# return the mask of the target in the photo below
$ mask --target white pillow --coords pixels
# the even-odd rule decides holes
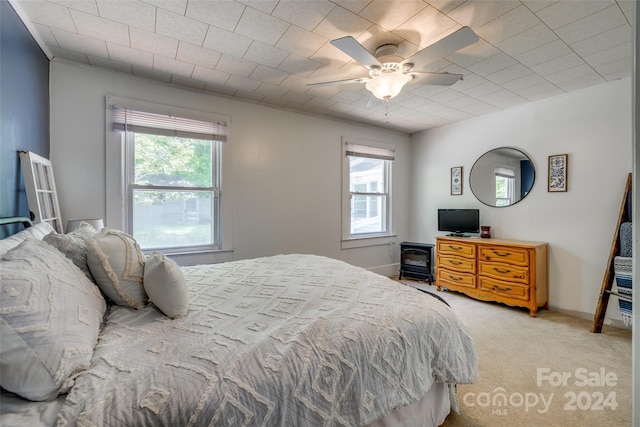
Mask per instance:
[[[47,235],[51,233],[56,233],[54,229],[49,222],[42,222],[44,223],[39,223],[25,229],[15,234],[0,240],[0,256],[5,254],[11,249],[15,247],[28,238],[33,238],[41,240]]]
[[[59,394],[67,392],[78,374],[89,367],[104,315],[106,304],[97,287],[69,260],[59,251],[45,242],[35,239],[27,239],[4,255],[0,260],[0,348],[0,385],[7,390],[33,401],[52,400]]]
[[[97,230],[91,225],[85,222],[81,222],[78,228],[67,234],[62,234],[53,232],[45,236],[43,240],[57,249],[73,262],[77,267],[81,269],[89,279],[93,281],[87,262],[87,248],[86,241],[97,233]]]
[[[188,286],[179,265],[173,260],[158,252],[154,252],[146,259],[144,271],[144,288],[150,299],[164,314],[171,318],[186,315],[189,307]]]
[[[143,308],[148,298],[143,286],[144,264],[145,258],[139,246],[133,237],[121,231],[106,228],[87,240],[87,263],[92,276],[99,287],[115,304],[127,306],[137,309]]]

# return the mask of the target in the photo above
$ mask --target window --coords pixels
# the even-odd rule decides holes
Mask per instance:
[[[116,107],[113,113],[113,129],[122,133],[124,140],[124,213],[125,231],[134,236],[143,250],[167,249],[182,251],[201,249],[217,249],[221,248],[220,223],[221,201],[220,177],[222,144],[226,139],[226,124],[209,122]]]
[[[388,148],[345,142],[345,200],[344,221],[344,238],[348,239],[385,236],[391,234],[390,193],[390,181],[392,162],[394,158],[394,152],[393,148]]]
[[[503,206],[508,206],[515,203],[515,172],[513,168],[502,166],[497,166],[494,168],[495,178],[495,184],[496,206],[500,207]]]

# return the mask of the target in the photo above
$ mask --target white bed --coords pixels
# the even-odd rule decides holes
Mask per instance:
[[[32,402],[4,391],[0,403],[0,425],[119,426],[276,426],[431,426],[441,424],[451,409],[458,410],[454,385],[477,380],[477,358],[469,333],[450,307],[434,297],[371,272],[334,259],[312,255],[295,254],[181,268],[188,287],[188,314],[169,318],[150,301],[139,310],[125,305],[110,305],[88,365],[75,372],[71,388],[45,402]]]

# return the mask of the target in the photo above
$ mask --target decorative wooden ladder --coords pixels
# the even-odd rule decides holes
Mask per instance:
[[[601,289],[592,327],[591,332],[596,333],[601,333],[610,295],[613,295],[619,298],[630,301],[629,297],[625,295],[621,295],[612,290],[613,279],[614,275],[614,263],[615,257],[620,253],[620,242],[619,235],[620,225],[627,220],[627,215],[629,207],[629,199],[632,188],[632,175],[631,172],[628,176],[616,227],[610,252],[607,266],[602,283]]]

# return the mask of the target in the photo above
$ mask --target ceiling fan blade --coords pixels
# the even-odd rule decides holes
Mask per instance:
[[[412,63],[418,66],[422,66],[441,59],[450,55],[461,49],[470,45],[478,41],[479,37],[475,33],[470,27],[465,26],[431,45],[419,51],[404,61],[406,63]]]
[[[350,79],[331,81],[315,83],[307,84],[307,86],[312,87],[320,87],[332,85],[337,85],[355,83],[364,83],[371,79],[368,77],[361,77],[363,78]]]
[[[443,73],[428,73],[412,72],[411,74],[415,76],[414,82],[417,82],[421,84],[432,85],[450,86],[463,78],[463,74]]]
[[[381,66],[380,62],[365,48],[351,36],[348,36],[333,40],[330,43],[351,57],[359,63],[369,69],[372,65]]]

